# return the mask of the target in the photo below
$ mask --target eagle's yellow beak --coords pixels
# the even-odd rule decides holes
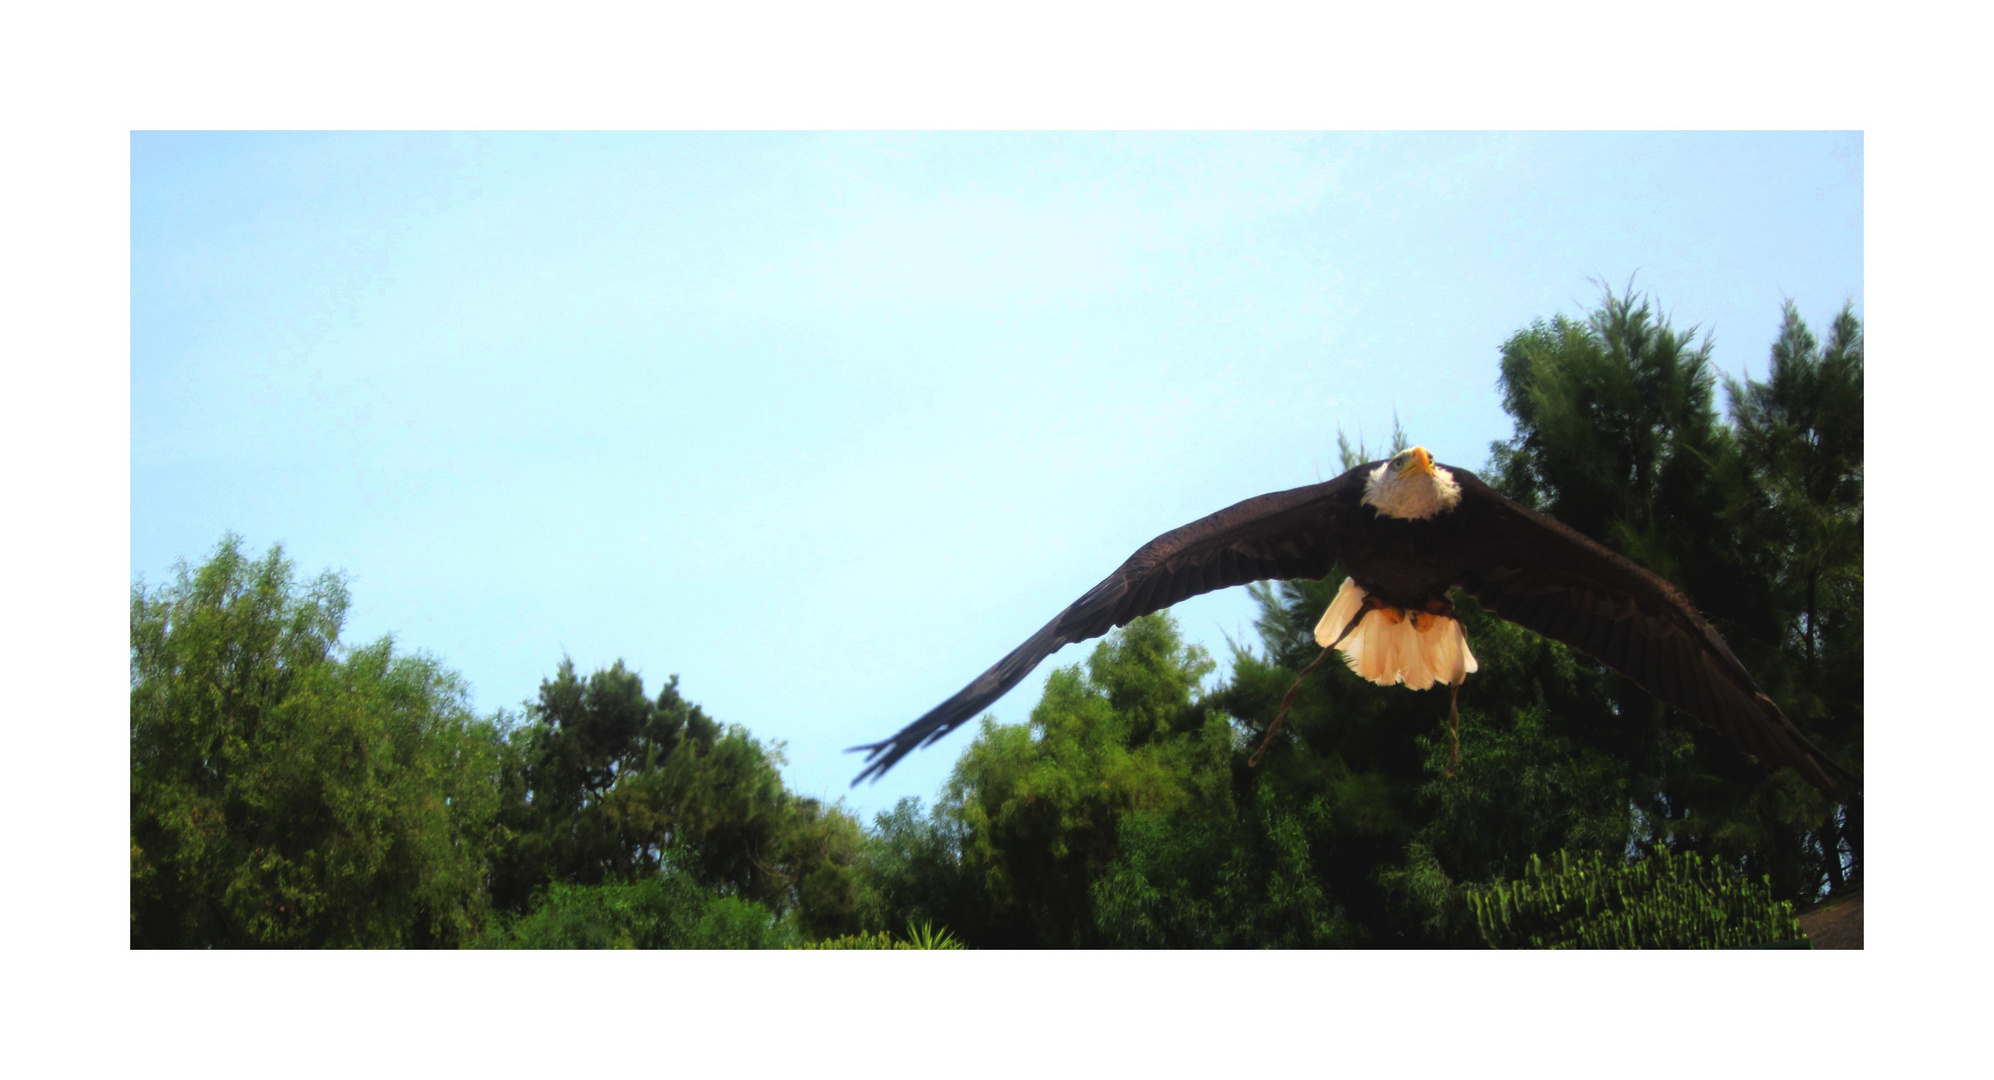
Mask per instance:
[[[1409,456],[1405,464],[1400,468],[1400,475],[1404,476],[1416,473],[1431,476],[1435,475],[1432,455],[1422,447],[1414,447],[1409,452]]]

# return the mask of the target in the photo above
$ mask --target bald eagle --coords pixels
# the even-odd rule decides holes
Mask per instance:
[[[1749,755],[1791,768],[1831,795],[1853,792],[1855,777],[1807,740],[1759,686],[1708,622],[1664,579],[1570,529],[1499,494],[1467,470],[1439,465],[1418,446],[1384,461],[1369,462],[1326,482],[1249,499],[1151,540],[1111,574],[958,693],[884,741],[851,748],[869,755],[855,783],[882,775],[912,750],[935,742],[991,705],[1062,645],[1091,638],[1195,595],[1265,579],[1323,579],[1339,562],[1349,575],[1315,631],[1318,642],[1370,682],[1421,689],[1445,683],[1456,691],[1477,665],[1448,594],[1458,586],[1488,611],[1588,654],[1662,700],[1726,735]]]

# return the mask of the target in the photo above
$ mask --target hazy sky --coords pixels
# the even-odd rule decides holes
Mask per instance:
[[[622,657],[654,690],[670,673],[714,718],[786,744],[790,786],[870,816],[910,793],[931,801],[973,729],[909,757],[881,783],[846,792],[861,760],[842,749],[887,735],[959,689],[1156,534],[1250,496],[1335,475],[1337,427],[1379,443],[1397,416],[1441,461],[1477,470],[1510,427],[1493,394],[1498,346],[1534,319],[1589,311],[1603,283],[1651,291],[1676,323],[1711,330],[1721,371],[1762,373],[1785,297],[1820,329],[1846,300],[1863,310],[1863,144],[1860,134],[1458,135],[139,135],[132,137],[131,576],[155,584],[235,530],[256,554],[281,541],[306,578],[329,566],[351,575],[351,643],[389,634],[465,675],[481,712],[529,700],[565,654],[585,673]],[[1225,664],[1229,638],[1255,647],[1250,599],[1237,589],[1176,608],[1183,629]],[[1068,647],[994,708],[1000,721],[1023,720],[1051,667],[1081,662],[1091,645]]]

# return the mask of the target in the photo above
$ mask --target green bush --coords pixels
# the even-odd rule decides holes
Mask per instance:
[[[1533,854],[1524,879],[1488,888],[1468,888],[1465,895],[1484,938],[1492,948],[1735,948],[1805,940],[1790,901],[1773,901],[1769,879],[1754,884],[1693,852],[1674,856],[1664,848],[1638,863],[1610,865],[1597,853],[1578,859],[1561,850],[1554,855],[1555,871]]]
[[[792,943],[796,932],[762,905],[736,897],[713,895],[682,872],[670,872],[637,882],[581,886],[565,883],[550,884],[524,916],[495,921],[477,945],[487,948],[534,949],[744,949],[777,948]]]
[[[918,926],[909,924],[907,940],[897,940],[885,931],[873,933],[858,933],[791,947],[814,950],[961,950],[965,946],[945,928],[938,930],[927,922]]]

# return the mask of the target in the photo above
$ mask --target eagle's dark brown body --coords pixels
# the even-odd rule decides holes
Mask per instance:
[[[1449,590],[1462,583],[1466,568],[1466,556],[1476,519],[1476,504],[1471,503],[1428,520],[1407,521],[1373,514],[1369,509],[1336,515],[1332,534],[1336,539],[1339,562],[1365,592],[1394,607],[1419,611],[1431,600],[1446,601]]]
[[[871,754],[858,779],[880,775],[908,752],[934,741],[981,712],[1063,644],[1096,636],[1193,595],[1262,579],[1322,579],[1339,562],[1366,593],[1390,606],[1417,611],[1461,588],[1494,614],[1592,655],[1656,696],[1733,738],[1743,750],[1772,763],[1791,766],[1824,791],[1853,791],[1854,777],[1810,744],[1761,690],[1713,628],[1665,580],[1575,532],[1503,497],[1466,470],[1440,466],[1460,488],[1455,505],[1425,518],[1392,517],[1365,503],[1366,480],[1385,462],[1370,462],[1323,483],[1252,498],[1157,538],[962,691],[885,741],[860,747]]]

